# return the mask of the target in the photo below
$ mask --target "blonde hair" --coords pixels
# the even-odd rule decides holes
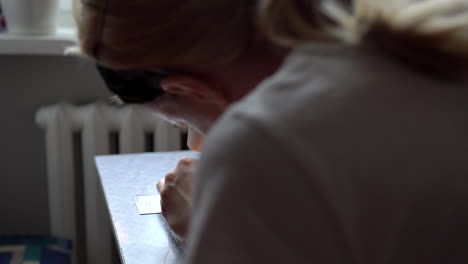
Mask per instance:
[[[215,65],[232,59],[250,47],[254,41],[253,39],[255,6],[250,0],[222,1],[215,0],[211,1],[187,0],[182,1],[164,0],[81,0],[75,1],[74,10],[75,20],[78,26],[78,37],[81,51],[86,55],[94,58],[103,64],[117,68],[143,68],[163,66],[170,67],[197,65]]]
[[[409,64],[422,69],[452,77],[468,77],[468,0],[340,0],[309,0],[186,0],[182,1],[164,0],[83,0],[75,7],[75,18],[78,25],[78,35],[82,52],[102,63],[117,68],[173,67],[195,65],[211,65],[232,60],[239,56],[256,44],[265,40],[279,46],[292,47],[305,43],[319,41],[341,41],[354,45],[372,45],[405,61]]]
[[[322,39],[324,35],[354,45],[363,45],[376,47],[404,61],[411,66],[446,77],[468,78],[468,0],[356,0],[338,4],[336,0],[324,1],[298,0],[294,1],[282,0],[260,0],[262,8],[260,9],[259,24],[266,36],[276,43],[291,47],[305,43]],[[314,15],[304,16],[304,2],[313,3]],[[278,21],[282,21],[283,25],[278,25]]]

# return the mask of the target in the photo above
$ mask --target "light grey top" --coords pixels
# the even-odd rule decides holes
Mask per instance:
[[[158,194],[155,186],[158,180],[174,169],[180,158],[185,157],[197,157],[198,153],[186,151],[171,152],[98,156],[96,160],[113,226],[114,233],[122,262],[126,264],[165,264],[180,263],[183,252],[181,246],[173,237],[162,215],[139,215],[137,208],[134,201],[134,196]]]
[[[334,46],[309,45],[296,50],[289,56],[280,70],[227,112],[211,131],[206,139],[196,180],[194,207],[186,261],[191,264],[268,263],[370,263],[402,264],[427,263],[468,263],[468,84],[459,82],[440,80],[412,69],[373,51],[364,51],[338,45]]]

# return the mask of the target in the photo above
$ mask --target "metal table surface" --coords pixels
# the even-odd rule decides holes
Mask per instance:
[[[135,196],[158,194],[155,184],[170,171],[174,169],[179,159],[183,157],[197,157],[198,153],[190,151],[178,151],[174,152],[166,152],[97,156],[96,162],[110,215],[114,233],[122,262],[126,264],[163,264],[180,263],[183,256],[183,247],[173,237],[170,230],[161,214],[139,215],[134,199]]]

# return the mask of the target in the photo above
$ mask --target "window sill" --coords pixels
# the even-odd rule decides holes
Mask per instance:
[[[65,49],[68,47],[76,45],[76,36],[74,28],[59,28],[56,34],[45,36],[23,36],[13,35],[6,33],[0,33],[0,55],[55,55],[59,56],[64,55]]]

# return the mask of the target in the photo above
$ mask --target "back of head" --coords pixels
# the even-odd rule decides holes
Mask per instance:
[[[209,0],[205,1],[187,0],[182,1],[164,0],[83,0],[76,0],[74,7],[75,19],[78,26],[78,35],[81,51],[87,55],[96,59],[101,63],[116,68],[152,68],[160,66],[173,67],[184,65],[208,65],[220,63],[236,56],[253,43],[253,21],[254,5],[245,0],[235,1],[227,1]]]

